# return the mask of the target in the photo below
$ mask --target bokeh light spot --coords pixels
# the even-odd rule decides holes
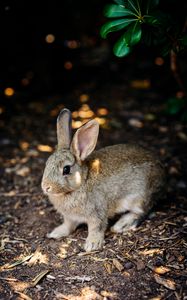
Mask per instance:
[[[64,64],[64,68],[67,70],[71,70],[73,66],[73,65],[70,61],[66,61]]]
[[[13,88],[9,87],[5,88],[4,92],[5,96],[6,96],[10,97],[14,95],[15,92]]]
[[[55,40],[55,36],[52,34],[48,34],[47,36],[46,34],[45,41],[48,43],[53,43]]]

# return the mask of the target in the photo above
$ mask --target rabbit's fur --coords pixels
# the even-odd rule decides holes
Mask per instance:
[[[134,145],[124,144],[109,146],[93,152],[98,138],[99,126],[97,120],[91,120],[77,130],[72,140],[71,137],[71,114],[69,110],[65,109],[60,112],[57,121],[57,134],[58,144],[57,148],[47,161],[42,180],[42,190],[48,195],[51,202],[59,213],[63,215],[64,220],[63,224],[54,229],[47,237],[57,239],[68,235],[75,230],[79,224],[84,223],[88,224],[88,236],[84,247],[86,251],[96,250],[102,247],[104,239],[104,234],[107,226],[108,218],[114,217],[117,214],[121,215],[112,228],[112,232],[122,232],[136,227],[140,219],[147,214],[154,202],[158,197],[164,182],[164,170],[160,162],[148,151],[138,146]]]

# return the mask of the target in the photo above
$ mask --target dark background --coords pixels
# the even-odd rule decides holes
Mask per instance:
[[[160,74],[160,70],[154,63],[154,59],[158,53],[156,48],[149,48],[139,45],[133,53],[126,58],[115,58],[112,52],[112,46],[117,39],[119,33],[110,35],[107,41],[101,39],[99,32],[101,26],[106,20],[103,16],[103,9],[105,4],[112,1],[103,0],[105,1],[77,1],[73,0],[65,1],[6,1],[0,2],[0,47],[1,51],[0,62],[0,90],[3,97],[5,87],[12,87],[15,91],[17,96],[23,95],[28,97],[58,93],[64,93],[81,82],[88,82],[97,77],[98,84],[108,81],[112,82],[116,80],[123,83],[130,76],[138,77],[140,72],[144,72],[145,77],[149,76],[154,86],[169,94],[177,91],[177,86],[170,83],[174,83],[171,75],[169,71],[169,59],[166,58],[162,73],[163,77],[161,87],[159,78]],[[186,2],[179,0],[176,6],[176,1],[161,1],[162,9],[172,14],[176,20],[183,20],[186,13]],[[52,44],[47,43],[45,39],[48,34],[54,34],[55,40]],[[67,45],[70,40],[77,41],[78,46],[74,49],[70,49]],[[66,62],[72,62],[72,68],[67,70],[65,66]],[[167,90],[168,80],[170,87],[170,93]]]

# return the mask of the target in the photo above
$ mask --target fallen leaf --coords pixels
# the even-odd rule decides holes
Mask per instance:
[[[168,271],[172,271],[168,268],[163,266],[158,266],[160,267],[155,267],[153,270],[155,273],[163,275],[164,274],[170,272]]]
[[[12,197],[16,195],[16,191],[14,190],[12,190],[8,192],[3,195],[7,197]]]
[[[72,294],[66,295],[59,292],[55,292],[56,299],[71,300],[103,300],[103,297],[97,293],[94,289],[89,287],[86,287],[81,290],[81,294],[77,296]]]
[[[37,149],[41,152],[52,152],[53,150],[53,148],[52,147],[48,145],[43,145],[41,144],[37,146]]]
[[[180,262],[182,262],[185,258],[185,256],[181,255],[179,255],[178,260]]]
[[[173,280],[169,279],[166,279],[156,274],[154,276],[155,280],[157,283],[162,285],[168,289],[173,290],[177,289],[176,288],[176,284]]]
[[[119,259],[118,261],[115,257],[112,261],[113,265],[117,268],[115,269],[119,269],[117,270],[121,272],[124,268],[123,266],[119,261]]]
[[[163,252],[163,250],[158,248],[154,248],[152,249],[141,251],[140,250],[140,254],[145,255],[145,256],[148,255],[153,256],[155,254],[159,254]]]
[[[8,264],[5,265],[0,268],[4,269],[10,269],[15,267],[21,264],[22,264],[30,259],[33,255],[33,254],[26,256],[21,259],[18,260],[12,263]]]
[[[32,281],[31,286],[32,284],[32,287],[36,286],[41,279],[47,274],[51,271],[50,270],[47,270],[43,271],[36,276]]]
[[[17,170],[16,169],[16,174],[23,177],[27,176],[30,172],[30,168],[25,166],[21,168]]]
[[[32,298],[31,298],[25,294],[21,292],[16,291],[16,292],[14,293],[19,294],[20,298],[26,300],[32,300]]]
[[[128,124],[133,127],[140,128],[141,128],[145,125],[142,124],[144,123],[139,120],[134,118],[132,118],[128,120]]]
[[[10,282],[14,282],[18,281],[18,279],[9,277],[0,277],[0,280],[4,280]]]
[[[116,293],[114,293],[103,290],[102,292],[101,290],[101,296],[106,297],[106,299],[110,299],[114,298],[114,300],[117,296]]]
[[[48,264],[48,259],[47,255],[42,253],[39,248],[33,253],[32,257],[27,263],[30,267],[39,263]]]
[[[187,137],[186,133],[182,132],[178,132],[177,135],[181,140],[186,142],[187,141]]]
[[[112,267],[110,263],[106,262],[105,261],[104,266],[108,274],[111,274],[112,272]]]

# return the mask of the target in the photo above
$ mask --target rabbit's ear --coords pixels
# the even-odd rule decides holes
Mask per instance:
[[[97,121],[95,120],[91,120],[77,130],[73,138],[71,146],[71,149],[74,154],[78,160],[84,161],[87,157],[94,149],[96,145],[99,131],[99,125]]]
[[[71,116],[71,112],[67,109],[63,109],[59,114],[57,120],[57,135],[58,147],[61,148],[69,149],[71,141],[71,133],[72,129],[71,124],[72,119]]]

